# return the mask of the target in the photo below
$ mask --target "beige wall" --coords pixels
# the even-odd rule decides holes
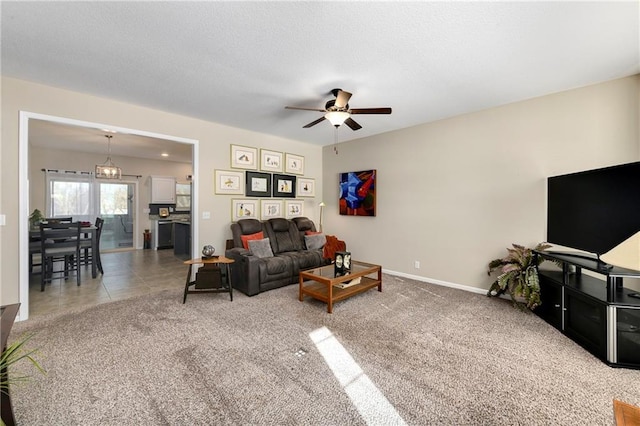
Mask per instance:
[[[640,160],[639,125],[639,97],[640,75],[517,103],[338,145],[338,155],[330,145],[323,150],[324,200],[327,204],[324,221],[324,230],[345,240],[354,258],[382,264],[385,269],[442,282],[487,289],[491,281],[486,272],[488,260],[506,255],[505,248],[514,242],[530,246],[546,239],[546,180],[548,176]],[[377,169],[377,217],[347,217],[338,215],[338,174],[344,172]],[[416,260],[420,262],[420,269],[413,268]]]
[[[153,225],[144,209],[148,207],[151,197],[150,175],[176,177],[178,183],[187,183],[187,176],[192,174],[192,164],[172,161],[146,159],[129,157],[112,156],[113,162],[122,168],[123,174],[142,176],[138,178],[123,175],[122,182],[138,182],[138,210],[136,214],[138,218],[138,231],[134,238],[134,247],[142,248],[142,230],[147,229],[153,229]],[[41,169],[53,169],[87,171],[92,171],[96,164],[102,164],[107,159],[105,155],[64,151],[38,147],[29,147],[29,186],[30,211],[37,208],[45,213],[45,174]]]
[[[200,219],[197,245],[212,244],[221,252],[224,248],[225,240],[231,236],[229,228],[231,215],[230,206],[231,195],[214,195],[213,181],[214,169],[230,169],[230,144],[238,144],[297,154],[306,157],[305,176],[316,179],[316,192],[322,194],[322,147],[296,141],[243,130],[156,110],[10,78],[2,77],[1,84],[2,91],[1,106],[2,117],[0,165],[2,180],[0,187],[0,213],[6,214],[6,226],[0,228],[0,255],[2,259],[2,268],[0,272],[0,304],[19,302],[19,252],[16,245],[19,240],[19,211],[18,207],[19,187],[28,183],[19,181],[19,111],[25,111],[97,123],[109,126],[140,130],[159,134],[198,140],[200,164],[196,166],[199,189],[198,195],[199,208],[198,215],[202,218],[202,212],[211,212],[211,220]],[[305,199],[305,214],[317,221],[317,200]]]
[[[299,154],[307,158],[305,176],[316,178],[317,191],[324,196],[305,202],[306,214],[317,221],[317,204],[322,198],[327,204],[324,218],[325,232],[344,238],[355,258],[381,263],[385,269],[432,280],[485,289],[491,280],[485,274],[487,261],[503,255],[505,247],[513,242],[531,245],[545,239],[545,178],[551,175],[640,160],[639,120],[640,76],[626,78],[341,144],[337,156],[330,145],[325,148],[251,132],[155,110],[8,78],[2,78],[2,128],[0,212],[6,215],[7,225],[0,228],[2,266],[0,288],[1,303],[16,303],[19,298],[18,251],[18,196],[19,192],[18,169],[18,114],[20,110],[199,140],[199,216],[204,211],[212,212],[211,220],[200,220],[199,245],[211,243],[221,250],[229,233],[231,196],[215,196],[213,189],[213,169],[229,169],[229,144],[240,144]],[[338,172],[378,169],[378,216],[373,218],[345,217],[337,215]],[[421,269],[413,269],[414,260],[420,261]]]

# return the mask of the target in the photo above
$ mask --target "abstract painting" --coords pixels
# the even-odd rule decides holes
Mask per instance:
[[[366,170],[368,171],[349,172],[340,174],[340,186],[339,211],[340,215],[363,216],[376,216],[376,170]]]

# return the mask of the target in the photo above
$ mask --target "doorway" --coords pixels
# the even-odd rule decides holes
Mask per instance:
[[[119,182],[100,182],[98,191],[99,197],[99,215],[104,221],[100,242],[100,247],[101,251],[128,249],[133,249],[134,245],[134,240],[133,236],[137,235],[136,230],[136,219],[135,214],[136,210],[134,200],[137,199],[137,185],[133,183]]]
[[[25,111],[20,111],[19,116],[20,123],[19,130],[19,169],[18,174],[19,196],[18,202],[20,215],[19,220],[20,231],[19,240],[19,300],[21,305],[17,320],[21,321],[29,319],[29,229],[28,218],[31,211],[30,206],[30,163],[29,158],[30,146],[30,121],[32,120],[79,127],[101,132],[110,131],[133,136],[160,139],[177,144],[186,144],[191,146],[192,160],[192,176],[199,176],[199,153],[198,140],[167,135],[104,124],[42,114]],[[198,241],[199,221],[197,215],[193,215],[191,225],[192,237],[192,252],[196,252]],[[192,200],[193,212],[198,210],[198,180],[194,179],[192,183],[194,196]],[[126,224],[121,230],[131,230],[127,226],[128,216],[124,214],[114,214],[114,224],[117,223],[115,217],[122,216],[122,221]],[[136,189],[131,200],[127,199],[127,203],[131,202],[137,205]],[[141,219],[133,217],[134,223]],[[138,246],[134,238],[134,249]],[[127,197],[131,195],[127,187]],[[135,206],[134,211],[143,206]],[[120,217],[116,218],[120,222]],[[138,184],[134,183],[134,187]]]

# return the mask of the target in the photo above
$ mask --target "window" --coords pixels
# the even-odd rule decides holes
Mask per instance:
[[[87,182],[75,182],[55,181],[51,181],[51,213],[53,217],[60,216],[82,216],[90,214],[89,209],[91,202],[91,184]]]
[[[128,184],[112,183],[100,183],[100,215],[129,215],[128,206],[129,206],[128,199]]]
[[[92,172],[46,170],[46,196],[45,217],[72,217],[73,221],[94,223],[97,217],[104,218],[103,231],[100,244],[101,250],[120,249],[134,246],[136,205],[135,207],[136,184],[131,182],[96,180]]]
[[[96,217],[95,202],[94,178],[90,173],[84,172],[67,172],[47,171],[46,176],[46,204],[46,211],[45,216],[49,217],[72,216],[74,221],[91,221]]]
[[[176,184],[176,211],[191,211],[191,184]]]

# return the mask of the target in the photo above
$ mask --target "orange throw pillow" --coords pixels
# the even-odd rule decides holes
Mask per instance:
[[[242,235],[241,238],[244,249],[248,249],[248,241],[251,240],[259,240],[264,239],[264,236],[262,231],[254,234],[244,235]]]

